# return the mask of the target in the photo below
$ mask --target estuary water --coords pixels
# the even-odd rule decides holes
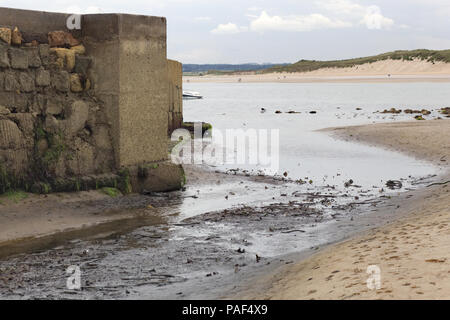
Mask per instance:
[[[201,100],[184,100],[184,121],[208,121],[225,136],[226,129],[279,129],[279,163],[278,174],[287,173],[289,178],[340,186],[350,179],[364,187],[381,186],[385,181],[406,178],[412,175],[417,177],[436,173],[436,168],[429,164],[398,153],[357,143],[339,140],[317,130],[329,127],[366,124],[380,122],[414,120],[411,114],[383,114],[378,112],[389,108],[406,109],[427,109],[433,112],[430,117],[436,116],[439,108],[448,106],[448,96],[449,84],[445,83],[246,83],[184,83],[184,90],[199,91],[205,98]],[[267,166],[247,164],[227,164],[219,166],[220,170],[239,169],[255,172]],[[227,148],[224,153],[236,153],[236,148]]]

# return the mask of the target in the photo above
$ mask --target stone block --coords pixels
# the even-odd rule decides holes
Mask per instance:
[[[19,46],[22,44],[23,38],[21,33],[17,27],[16,26],[12,32],[11,37],[11,44]]]
[[[27,69],[28,67],[28,55],[25,50],[14,48],[9,48],[9,51],[8,49],[10,59],[11,67],[15,69]]]
[[[50,73],[50,72],[44,69],[38,69],[36,73],[36,85],[39,86],[46,87],[44,86],[49,86],[51,82]]]
[[[20,86],[15,74],[16,73],[10,72],[6,72],[4,78],[4,88],[5,90],[10,92],[19,90]]]
[[[40,44],[38,48],[41,61],[42,65],[47,66],[49,63],[49,50],[50,48],[48,44]]]
[[[19,75],[20,90],[24,92],[33,92],[35,89],[35,82],[34,78],[29,75],[29,74],[25,72],[21,72]]]
[[[11,44],[11,40],[12,32],[10,28],[0,28],[0,40],[1,40],[9,45]]]
[[[90,57],[82,56],[77,55],[75,58],[75,67],[74,71],[82,75],[87,76],[88,70],[90,68],[92,61],[92,60]]]
[[[52,74],[52,85],[57,91],[62,92],[68,92],[70,88],[70,77],[68,72],[64,71],[57,71]]]
[[[46,114],[53,115],[59,115],[63,113],[64,108],[64,104],[62,100],[58,99],[54,98],[56,99],[50,99],[47,101],[46,110]]]
[[[2,133],[0,136],[0,149],[16,149],[23,148],[23,135],[15,122],[8,120],[0,120],[0,132]]]
[[[4,45],[0,45],[0,68],[9,68],[10,66],[9,58],[8,53],[8,47],[7,47]]]
[[[70,79],[71,92],[78,93],[83,91],[83,86],[79,75],[77,74],[71,74]]]
[[[27,52],[28,56],[28,63],[29,67],[35,68],[39,68],[42,65],[40,56],[39,51],[40,50],[36,47],[32,47],[24,49]]]
[[[89,107],[84,101],[79,100],[70,104],[65,108],[66,126],[66,130],[67,134],[72,135],[76,134],[79,131],[84,128],[88,119],[89,113]]]

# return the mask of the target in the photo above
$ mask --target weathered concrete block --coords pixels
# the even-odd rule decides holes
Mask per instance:
[[[9,68],[10,66],[9,58],[8,53],[8,47],[4,46],[5,45],[0,45],[0,67],[3,68]]]
[[[186,182],[184,170],[181,165],[177,165],[167,161],[151,163],[138,166],[137,169],[131,169],[131,181],[133,192],[138,192],[140,193],[145,191],[156,192],[164,192],[178,190],[184,186]]]
[[[11,63],[11,67],[15,69],[27,69],[28,67],[28,55],[25,50],[13,48],[9,48],[9,50],[8,50]]]
[[[51,82],[50,72],[44,69],[40,69],[36,71],[36,85],[39,86],[46,87],[44,86],[49,86]]]
[[[52,74],[52,85],[57,91],[64,92],[68,92],[70,88],[70,77],[68,72],[66,71],[57,71]]]
[[[19,75],[20,90],[24,92],[31,92],[35,90],[35,82],[34,78],[29,75],[29,74],[25,72],[21,72]]]

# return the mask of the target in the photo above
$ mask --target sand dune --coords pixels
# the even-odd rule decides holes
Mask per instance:
[[[386,60],[365,64],[349,68],[324,68],[310,72],[300,73],[279,73],[257,74],[223,75],[187,76],[183,77],[183,82],[287,82],[337,82],[341,81],[368,82],[422,81],[450,81],[450,63],[438,62],[433,63],[421,60],[408,61],[398,60]]]

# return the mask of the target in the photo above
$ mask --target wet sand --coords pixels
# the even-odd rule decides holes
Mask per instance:
[[[426,187],[422,190],[393,200],[394,209],[406,216],[395,222],[380,228],[368,232],[355,238],[326,248],[314,255],[292,266],[280,268],[273,273],[259,279],[258,284],[241,292],[237,297],[248,299],[450,299],[450,225],[450,175],[447,170],[441,177],[442,183]],[[450,160],[450,120],[437,120],[435,121],[381,124],[329,129],[331,133],[343,138],[374,144],[407,153],[443,166],[447,168]],[[367,282],[369,275],[366,268],[373,265],[380,267],[380,289],[368,289]]]

